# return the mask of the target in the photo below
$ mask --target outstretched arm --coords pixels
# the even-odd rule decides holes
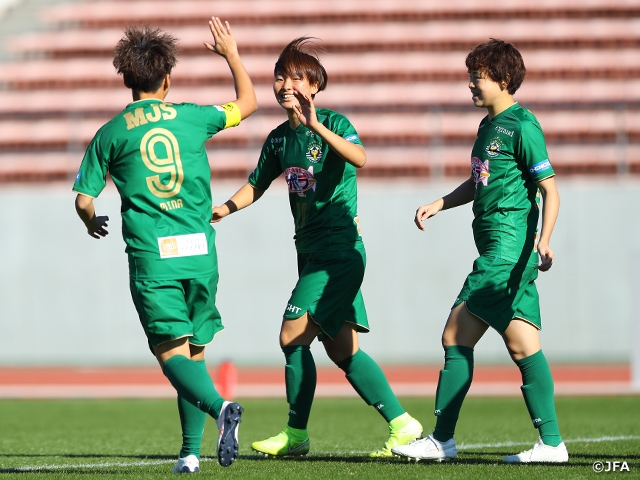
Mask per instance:
[[[300,122],[306,127],[318,134],[328,145],[331,149],[347,162],[358,168],[363,167],[367,161],[365,149],[361,146],[350,142],[330,130],[317,120],[315,108],[312,98],[298,91],[294,90],[294,94],[299,102],[300,106],[295,106],[294,109]]]
[[[217,17],[212,17],[209,22],[209,26],[214,40],[214,45],[204,42],[204,46],[226,59],[234,79],[234,85],[237,98],[234,102],[239,108],[241,113],[241,119],[245,119],[257,109],[257,101],[252,82],[242,62],[238,52],[236,40],[233,36],[229,22],[223,22]]]
[[[96,216],[93,198],[82,194],[78,194],[75,201],[76,212],[87,228],[87,233],[94,238],[99,239],[108,235],[108,231],[106,229],[109,218],[108,216]]]
[[[542,226],[537,248],[540,259],[540,263],[538,267],[540,271],[547,271],[551,268],[554,258],[554,253],[550,246],[550,240],[558,215],[560,203],[560,197],[556,186],[554,176],[541,181],[537,184],[542,196],[543,201],[542,206]]]
[[[456,207],[473,201],[475,194],[475,184],[474,179],[470,177],[453,191],[445,196],[435,201],[430,204],[424,205],[418,208],[415,215],[414,221],[416,226],[424,232],[425,228],[422,222],[435,215],[440,211]]]
[[[226,202],[221,206],[213,206],[211,223],[219,222],[220,220],[228,215],[244,208],[254,203],[263,195],[265,191],[254,188],[251,184],[247,183],[242,187]]]

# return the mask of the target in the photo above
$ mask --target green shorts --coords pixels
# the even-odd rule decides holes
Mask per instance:
[[[284,319],[297,319],[307,312],[313,321],[319,325],[322,331],[318,337],[321,342],[327,336],[333,339],[338,334],[345,322],[352,323],[358,332],[368,332],[369,328],[367,316],[362,294],[360,290],[364,275],[366,263],[366,254],[363,246],[347,250],[298,254],[298,268],[299,278],[288,302],[284,315]]]
[[[489,257],[481,256],[474,261],[473,270],[468,276],[452,308],[465,301],[469,312],[476,316],[502,334],[514,318],[522,319],[541,330],[541,322],[538,292],[534,282],[538,276],[538,268],[508,262],[495,257]]]
[[[141,281],[130,280],[130,289],[133,301],[139,316],[140,321],[151,346],[156,346],[178,338],[189,337],[189,343],[198,346],[204,346],[211,342],[216,333],[224,329],[219,312],[215,304],[218,279],[218,274],[207,277],[183,280]]]

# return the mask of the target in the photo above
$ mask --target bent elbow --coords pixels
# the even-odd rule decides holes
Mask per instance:
[[[360,146],[357,152],[357,155],[354,156],[352,164],[357,168],[363,168],[367,161],[367,155],[365,150],[361,147]]]

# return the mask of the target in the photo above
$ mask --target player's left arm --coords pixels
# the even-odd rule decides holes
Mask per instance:
[[[554,253],[550,246],[550,240],[558,215],[560,204],[560,198],[555,181],[553,176],[537,182],[537,184],[542,196],[542,226],[538,243],[538,252],[540,259],[539,270],[544,272],[551,268],[554,258]]]
[[[233,77],[237,98],[232,102],[236,107],[229,106],[228,115],[231,113],[238,116],[237,121],[233,122],[233,127],[252,114],[257,108],[257,99],[251,79],[247,72],[239,55],[236,41],[234,37],[230,26],[228,22],[223,22],[217,17],[212,17],[208,24],[214,40],[213,44],[204,42],[207,49],[216,53],[224,58],[227,62]]]
[[[76,196],[75,204],[76,212],[87,228],[87,233],[94,238],[99,239],[109,234],[107,230],[109,218],[108,216],[96,216],[95,212],[95,208],[92,197],[79,193]]]

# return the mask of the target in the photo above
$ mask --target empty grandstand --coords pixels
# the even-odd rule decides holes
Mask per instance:
[[[214,176],[243,177],[253,168],[264,137],[283,118],[271,89],[273,63],[282,47],[294,37],[308,35],[319,38],[328,52],[321,57],[330,74],[328,89],[317,97],[317,106],[333,108],[347,114],[357,128],[368,151],[369,163],[360,173],[365,176],[466,175],[469,170],[468,154],[483,112],[471,105],[464,60],[471,47],[492,37],[513,42],[522,52],[529,73],[515,99],[537,115],[546,133],[550,155],[558,173],[640,174],[640,64],[637,51],[640,44],[640,4],[634,0],[505,0],[491,7],[467,0],[447,3],[418,0],[391,2],[376,0],[324,0],[320,8],[316,2],[284,2],[279,0],[189,1],[151,0],[74,1],[70,2],[17,2],[4,10],[4,24],[21,15],[19,10],[41,4],[28,28],[4,28],[0,74],[0,181],[42,181],[74,177],[84,149],[98,127],[129,103],[131,97],[111,65],[112,50],[126,24],[143,23],[167,29],[181,39],[181,60],[173,73],[173,88],[167,100],[218,103],[229,99],[229,74],[223,61],[201,46],[207,35],[206,19],[213,14],[230,21],[246,66],[255,82],[260,110],[241,126],[217,136],[208,143]]]

